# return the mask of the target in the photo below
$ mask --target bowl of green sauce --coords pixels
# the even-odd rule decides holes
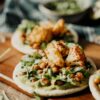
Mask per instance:
[[[40,4],[39,7],[40,11],[49,19],[54,20],[56,20],[60,18],[64,18],[64,19],[68,21],[66,22],[76,22],[82,19],[88,12],[92,6],[94,1],[95,0],[57,0],[59,1],[46,2],[48,3]]]

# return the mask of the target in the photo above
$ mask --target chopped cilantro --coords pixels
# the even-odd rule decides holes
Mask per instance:
[[[33,57],[37,59],[41,59],[42,57],[39,53],[35,53],[34,52]]]
[[[89,78],[90,74],[90,73],[86,71],[84,74],[85,79],[86,78]]]
[[[28,79],[32,77],[37,74],[37,71],[35,70],[31,70],[33,71],[28,72]]]
[[[88,60],[87,62],[86,60],[85,65],[87,68],[91,68],[92,66]]]
[[[48,43],[44,42],[41,44],[41,49],[45,50],[44,49],[46,48],[47,44]]]

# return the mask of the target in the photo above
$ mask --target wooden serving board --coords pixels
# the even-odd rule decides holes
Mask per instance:
[[[13,48],[12,49],[8,55],[8,58],[3,61],[4,62],[0,62],[0,73],[2,73],[7,76],[11,78],[12,78],[13,71],[16,65],[19,61],[23,55],[23,54],[19,52]],[[95,63],[98,69],[99,67],[100,69],[100,45],[98,45],[91,43],[88,43],[84,44],[84,46],[85,52],[88,57],[92,58]],[[80,100],[86,100],[84,99],[89,100],[94,100],[94,99],[91,94],[89,90],[89,88],[86,89],[80,92],[70,95],[62,97],[51,98],[48,100],[78,100],[82,99]],[[4,43],[0,43],[0,53],[1,53],[8,48],[11,47],[10,39],[6,39],[8,40]],[[9,85],[22,92],[30,96],[31,96],[31,95],[20,89],[14,84],[9,82],[6,80],[2,78],[0,78],[0,82],[1,81]]]

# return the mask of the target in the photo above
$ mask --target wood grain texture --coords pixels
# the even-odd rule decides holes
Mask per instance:
[[[19,61],[23,55],[23,54],[19,52],[13,48],[12,48],[11,52],[8,54],[9,56],[6,60],[0,63],[0,73],[2,73],[6,75],[11,78],[12,78],[12,74],[14,69],[16,65]],[[100,45],[97,45],[92,43],[88,43],[84,45],[85,54],[89,57],[93,59],[93,60],[99,69],[100,67]],[[89,90],[89,88],[86,89],[78,93],[62,97],[50,98],[48,99],[51,100],[86,100],[84,99],[89,100],[94,100],[94,99],[91,94]],[[5,43],[0,43],[0,53],[1,53],[8,48],[12,46],[11,45],[9,38]],[[20,89],[15,85],[5,80],[0,78],[0,81],[2,81],[10,85],[20,91],[30,96],[30,94],[29,94],[24,91],[23,91]]]

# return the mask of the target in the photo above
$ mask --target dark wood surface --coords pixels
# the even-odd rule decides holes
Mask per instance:
[[[0,73],[2,73],[11,78],[12,78],[12,74],[14,69],[16,65],[19,61],[23,55],[23,54],[19,52],[13,48],[12,49],[8,55],[8,58],[2,62],[0,64]],[[100,45],[98,45],[91,43],[88,43],[84,44],[84,46],[85,53],[88,57],[92,58],[95,63],[98,69],[99,67],[100,69]],[[75,94],[70,95],[62,97],[51,98],[48,100],[86,100],[84,99],[89,100],[94,100],[94,99],[90,92],[89,88],[88,88],[84,90]],[[5,43],[0,43],[0,53],[1,53],[8,48],[12,46],[11,45],[9,38]],[[28,95],[31,95],[29,94],[24,91],[20,89],[15,85],[1,78],[0,77],[0,81],[6,82],[5,83],[10,85],[20,91]]]

